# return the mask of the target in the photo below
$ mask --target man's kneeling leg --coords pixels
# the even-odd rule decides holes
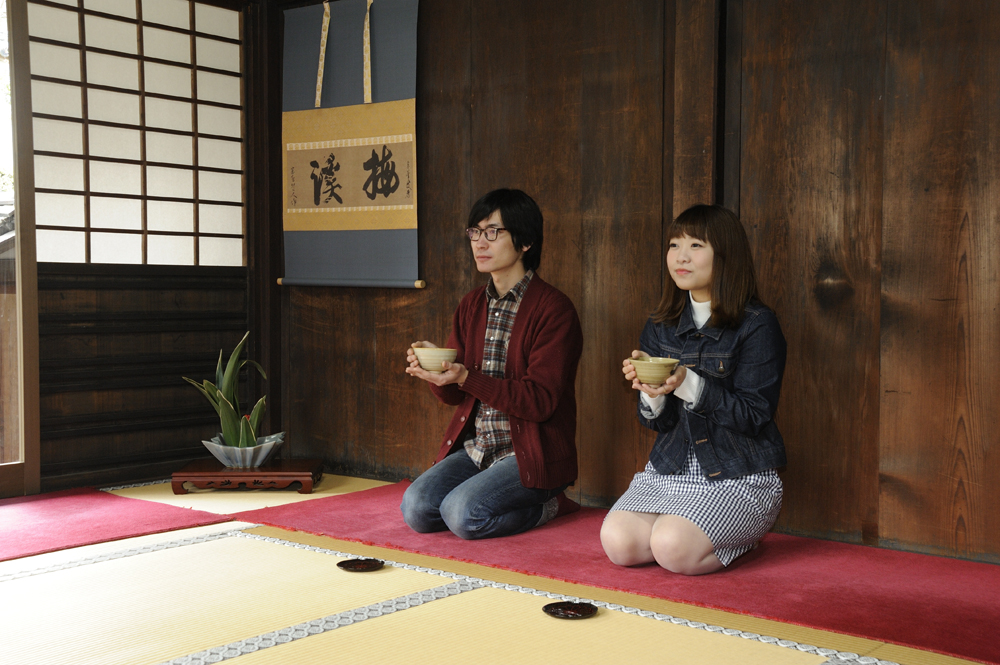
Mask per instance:
[[[446,495],[440,505],[440,515],[449,530],[464,539],[470,540],[511,535],[526,531],[537,525],[542,516],[544,503],[558,494],[561,489],[549,490],[526,488],[521,484],[516,458],[511,456],[496,463],[467,480]]]
[[[441,505],[446,496],[464,482],[479,472],[476,466],[464,451],[459,451],[442,460],[415,479],[405,492],[400,507],[405,521],[415,532],[426,533],[445,530],[449,527],[441,517]]]

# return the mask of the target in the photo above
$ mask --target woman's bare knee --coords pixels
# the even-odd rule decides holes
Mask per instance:
[[[682,574],[688,567],[690,558],[688,550],[683,543],[679,542],[673,533],[665,533],[659,532],[652,535],[650,543],[651,552],[657,564],[669,571]]]
[[[601,541],[605,552],[611,562],[620,566],[631,566],[653,561],[649,549],[648,534],[641,533],[642,529],[631,529],[625,524],[618,520],[608,519],[603,525],[601,531]]]
[[[674,573],[691,576],[712,573],[724,567],[712,549],[707,551],[702,548],[694,547],[680,543],[669,543],[657,542],[655,538],[651,545],[652,554],[658,565]]]
[[[675,518],[671,521],[658,522],[650,538],[650,547],[653,558],[662,567],[674,573],[685,575],[699,575],[713,572],[723,567],[721,562],[715,554],[711,541],[693,523],[677,522],[680,518]]]

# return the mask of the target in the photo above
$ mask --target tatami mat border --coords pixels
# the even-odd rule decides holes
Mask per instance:
[[[477,581],[466,579],[362,607],[345,611],[225,645],[166,661],[160,665],[201,665],[220,662],[265,649],[326,632],[352,624],[415,607],[438,599],[444,598],[485,586]]]
[[[251,524],[238,529],[190,537],[182,539],[146,545],[129,549],[110,552],[81,559],[68,561],[58,564],[31,569],[0,575],[0,583],[22,578],[54,572],[61,570],[139,555],[179,547],[208,542],[234,536],[241,535],[243,530],[260,526],[255,524]]]
[[[121,485],[99,488],[100,491],[111,492],[126,489],[149,486],[153,485],[170,483],[172,479],[164,479]]]
[[[597,607],[653,619],[730,636],[735,636],[827,657],[832,665],[899,665],[892,661],[884,661],[873,657],[823,648],[791,641],[689,620],[669,615],[598,600],[542,591],[538,589],[473,577],[416,565],[384,560],[385,565],[471,582],[478,588],[489,587],[539,596],[561,601],[590,603]],[[359,558],[358,555],[328,549],[273,537],[236,531],[235,536],[263,541],[349,558]]]
[[[168,661],[169,665],[200,665],[220,662],[316,634],[320,634],[348,625],[475,589],[489,587],[565,601],[590,603],[598,607],[688,627],[761,642],[826,657],[828,665],[899,665],[892,661],[814,646],[705,623],[608,602],[543,591],[538,589],[473,577],[427,567],[385,560],[385,565],[450,578],[453,582],[430,589],[317,619]],[[355,554],[314,546],[274,537],[245,533],[246,529],[254,528],[258,525],[248,525],[237,529],[147,545],[0,576],[0,583],[16,579],[168,549],[203,543],[230,537],[246,538],[343,558],[362,558]]]

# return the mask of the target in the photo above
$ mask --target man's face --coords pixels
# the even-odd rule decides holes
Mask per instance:
[[[511,235],[507,230],[498,231],[497,240],[489,241],[485,233],[481,233],[478,239],[470,241],[478,270],[483,273],[492,273],[504,271],[514,266],[522,257],[524,249],[519,249],[514,246]],[[490,228],[505,229],[499,211],[494,211],[491,216],[477,224],[478,229],[485,230]]]

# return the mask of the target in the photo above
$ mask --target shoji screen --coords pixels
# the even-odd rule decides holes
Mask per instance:
[[[36,193],[37,260],[59,262],[195,265],[244,265],[243,116],[240,13],[189,0],[31,0],[28,5]]]

